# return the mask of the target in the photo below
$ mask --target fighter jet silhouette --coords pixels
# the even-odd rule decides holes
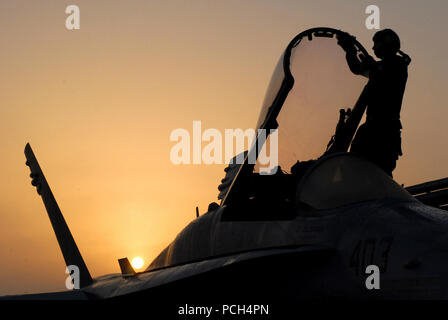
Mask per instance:
[[[256,136],[253,147],[245,153],[245,161],[239,164],[231,163],[226,169],[226,175],[219,187],[221,203],[209,206],[209,211],[188,224],[143,272],[135,272],[126,258],[119,260],[121,273],[92,277],[58,206],[30,145],[26,144],[25,153],[33,184],[42,198],[67,266],[78,266],[80,288],[71,291],[3,297],[9,299],[133,299],[137,297],[171,298],[175,295],[184,302],[195,297],[203,299],[220,299],[224,297],[259,297],[263,298],[314,299],[342,298],[351,299],[448,299],[448,215],[446,211],[448,179],[443,179],[412,187],[404,188],[372,163],[347,151],[366,107],[362,95],[366,80],[351,73],[345,62],[344,51],[337,45],[336,35],[342,31],[330,28],[313,28],[300,33],[290,42],[281,56],[269,85],[256,128],[263,130],[277,129],[279,133],[279,168],[274,175],[259,174],[257,165],[248,163],[249,154],[259,155],[264,146]],[[332,143],[325,149],[334,127],[335,117],[340,107],[353,107],[352,117],[346,120],[343,143]],[[369,265],[378,269],[378,286],[374,288],[368,286]],[[353,36],[353,43],[360,55],[368,53]]]

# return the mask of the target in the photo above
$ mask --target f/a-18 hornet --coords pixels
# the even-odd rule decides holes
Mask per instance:
[[[26,163],[31,169],[32,183],[43,200],[67,266],[75,265],[79,268],[80,288],[72,291],[5,297],[31,299],[122,299],[146,296],[160,297],[167,295],[186,299],[195,296],[204,298],[235,297],[291,298],[420,299],[444,299],[448,297],[448,215],[446,210],[448,179],[441,179],[405,188],[371,162],[349,152],[349,146],[365,110],[364,89],[368,80],[350,72],[343,49],[337,44],[337,37],[342,31],[330,28],[313,28],[300,33],[290,42],[281,56],[269,84],[256,127],[268,135],[265,144],[258,133],[251,148],[240,155],[244,161],[229,164],[219,189],[220,204],[212,203],[207,212],[199,216],[184,228],[170,244],[156,257],[144,272],[135,272],[126,257],[118,261],[122,272],[93,278],[72,236],[29,144],[25,147]],[[249,162],[250,156],[258,157],[262,149],[270,143],[273,131],[278,135],[278,166],[275,174],[260,174],[262,164]],[[379,288],[367,288],[368,266],[375,266],[379,273]],[[367,55],[367,51],[355,38],[351,37],[358,54]],[[342,112],[336,133],[333,137],[338,111],[351,107],[351,113]]]

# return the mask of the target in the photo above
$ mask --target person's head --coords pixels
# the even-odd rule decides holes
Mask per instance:
[[[400,40],[397,34],[393,30],[389,29],[385,29],[375,33],[373,37],[374,44],[373,49],[376,56],[381,59],[396,55],[400,48]]]

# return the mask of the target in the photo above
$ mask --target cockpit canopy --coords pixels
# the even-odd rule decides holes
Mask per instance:
[[[367,82],[367,79],[351,72],[346,61],[345,52],[337,43],[336,34],[337,30],[325,28],[317,28],[303,32],[292,41],[280,59],[275,69],[265,96],[257,124],[258,129],[262,128],[267,118],[272,110],[278,107],[279,111],[276,121],[278,125],[278,161],[283,171],[289,172],[297,160],[302,160],[316,159],[324,154],[328,141],[334,132],[338,117],[338,110],[353,107]],[[291,82],[291,88],[280,108],[281,101],[275,99],[282,90],[282,84],[286,82]],[[366,51],[361,45],[357,43],[360,52]]]
[[[263,165],[258,157],[260,153],[265,155],[277,150],[271,148],[271,144],[278,140],[278,163],[283,173],[290,174],[296,162],[318,159],[324,155],[328,143],[335,131],[340,109],[353,108],[367,82],[367,78],[352,73],[347,63],[345,51],[338,45],[337,35],[343,31],[327,28],[314,28],[303,32],[296,36],[289,44],[279,60],[270,81],[256,126],[257,130],[263,129],[268,134],[277,128],[277,140],[271,133],[261,149],[260,143],[253,145],[248,154],[257,154],[257,163],[254,167],[255,173],[260,172]],[[374,165],[364,160],[346,155],[314,167],[313,176],[309,175],[299,183],[296,200],[305,203],[316,209],[326,209],[353,202],[389,197],[409,198],[409,194]],[[246,162],[237,170],[233,169],[236,177],[226,177],[228,181],[233,180],[223,202],[239,193],[238,188],[245,175],[253,172],[246,156]],[[369,55],[363,47],[353,36],[352,41],[359,54]]]

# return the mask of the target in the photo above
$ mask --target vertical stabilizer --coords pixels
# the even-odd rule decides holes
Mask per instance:
[[[41,196],[45,206],[59,245],[64,257],[67,266],[74,265],[79,268],[80,282],[80,288],[90,285],[93,281],[91,276],[74,240],[56,201],[46,180],[29,143],[25,146],[26,165],[29,166],[31,171],[32,185],[36,187],[39,195]]]

